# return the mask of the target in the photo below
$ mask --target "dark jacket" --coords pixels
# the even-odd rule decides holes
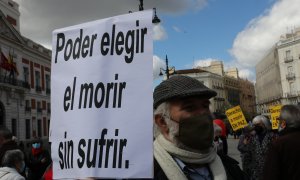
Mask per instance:
[[[263,180],[295,180],[300,178],[300,129],[288,129],[290,130],[285,130],[281,133],[279,138],[273,143],[270,149],[265,163],[263,176]]]
[[[51,157],[47,150],[42,150],[41,153],[40,153],[36,155],[32,155],[32,153],[30,153],[28,157],[29,161],[29,168],[30,170],[28,179],[31,180],[40,180],[48,166],[51,164]]]

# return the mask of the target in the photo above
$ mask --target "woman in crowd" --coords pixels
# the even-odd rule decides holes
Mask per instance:
[[[245,149],[248,151],[244,153],[249,153],[252,159],[250,163],[252,167],[252,172],[250,176],[250,180],[258,180],[262,177],[262,173],[266,156],[273,140],[276,139],[277,136],[278,135],[271,131],[272,129],[271,123],[269,119],[262,115],[259,115],[254,118],[252,122],[255,131],[255,135],[248,140],[250,141],[244,141]]]

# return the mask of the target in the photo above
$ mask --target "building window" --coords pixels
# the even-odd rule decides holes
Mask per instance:
[[[42,137],[42,122],[39,118],[37,124],[38,122],[38,137]]]
[[[47,123],[46,118],[43,118],[43,128],[44,134],[42,135],[47,136]]]
[[[30,102],[31,101],[27,100],[25,102],[25,111],[30,112],[31,110]]]
[[[289,66],[287,70],[288,70],[288,73],[293,73],[294,69],[293,66]]]
[[[46,84],[46,94],[50,94],[50,75],[46,74],[45,76]]]
[[[32,117],[32,133],[33,137],[36,137],[36,118],[34,117]]]
[[[12,135],[15,136],[17,136],[17,123],[16,119],[12,119],[11,124]]]
[[[30,139],[30,134],[31,130],[30,126],[31,128],[30,123],[30,119],[26,119],[26,123],[25,121],[26,125],[25,123],[26,128],[25,126],[26,130],[26,139]]]
[[[37,104],[37,112],[41,113],[42,111],[41,102],[38,101]]]
[[[295,93],[296,91],[295,83],[293,82],[291,82],[290,85],[290,91],[291,93]]]
[[[24,81],[28,83],[29,81],[29,71],[28,67],[23,67],[23,73],[24,71],[23,77],[24,75]]]
[[[35,71],[35,77],[36,91],[39,92],[41,91],[40,78],[40,72],[39,71]]]
[[[50,114],[51,112],[51,107],[50,103],[47,103],[47,113]]]
[[[286,57],[290,57],[291,56],[291,52],[292,51],[288,50],[286,52]]]

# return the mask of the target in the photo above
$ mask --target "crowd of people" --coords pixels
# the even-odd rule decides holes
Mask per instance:
[[[245,179],[252,180],[290,179],[295,180],[300,178],[300,106],[296,105],[284,105],[281,110],[278,130],[272,130],[271,122],[269,118],[261,115],[254,117],[249,124],[238,132],[234,133],[235,137],[240,139],[237,147],[241,154],[242,164],[242,168],[239,168],[238,162],[228,156],[228,147],[226,139],[227,132],[223,120],[210,112],[209,107],[209,98],[216,96],[216,92],[208,88],[198,81],[190,77],[182,76],[173,76],[157,86],[154,91],[154,120],[156,125],[160,132],[154,143],[155,171],[154,170],[155,179],[237,179],[241,180]]]
[[[11,131],[4,127],[0,127],[0,180],[38,180],[42,179],[44,173],[47,167],[51,165],[51,157],[48,151],[43,148],[43,144],[42,140],[38,139],[34,140],[31,144],[31,147],[27,153],[25,149],[22,142],[18,144],[16,139],[12,135]]]
[[[239,138],[238,149],[241,154],[242,165],[240,169],[239,162],[229,156],[227,140],[228,131],[224,122],[224,117],[211,113],[209,99],[217,95],[217,93],[199,81],[190,77],[176,75],[160,83],[155,89],[153,94],[154,120],[155,129],[154,148],[154,179],[161,180],[167,179],[174,180],[267,180],[285,179],[294,180],[300,179],[300,107],[296,105],[284,105],[281,110],[278,130],[272,130],[271,121],[266,117],[261,115],[254,117],[248,125],[242,129]],[[20,180],[27,179],[32,180],[44,178],[51,179],[52,173],[52,167],[51,158],[48,152],[43,147],[42,142],[38,140],[33,142],[30,153],[24,152],[24,149],[20,148],[12,138],[11,132],[3,127],[0,131],[0,179],[13,179]]]

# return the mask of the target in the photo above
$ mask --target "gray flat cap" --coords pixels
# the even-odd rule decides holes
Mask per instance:
[[[161,83],[155,88],[153,96],[154,100],[154,104],[153,105],[155,110],[161,103],[162,103],[173,98],[181,97],[198,96],[204,97],[208,99],[217,95],[215,91],[210,89],[203,84],[199,81],[194,78],[186,76],[176,75],[166,80]]]

